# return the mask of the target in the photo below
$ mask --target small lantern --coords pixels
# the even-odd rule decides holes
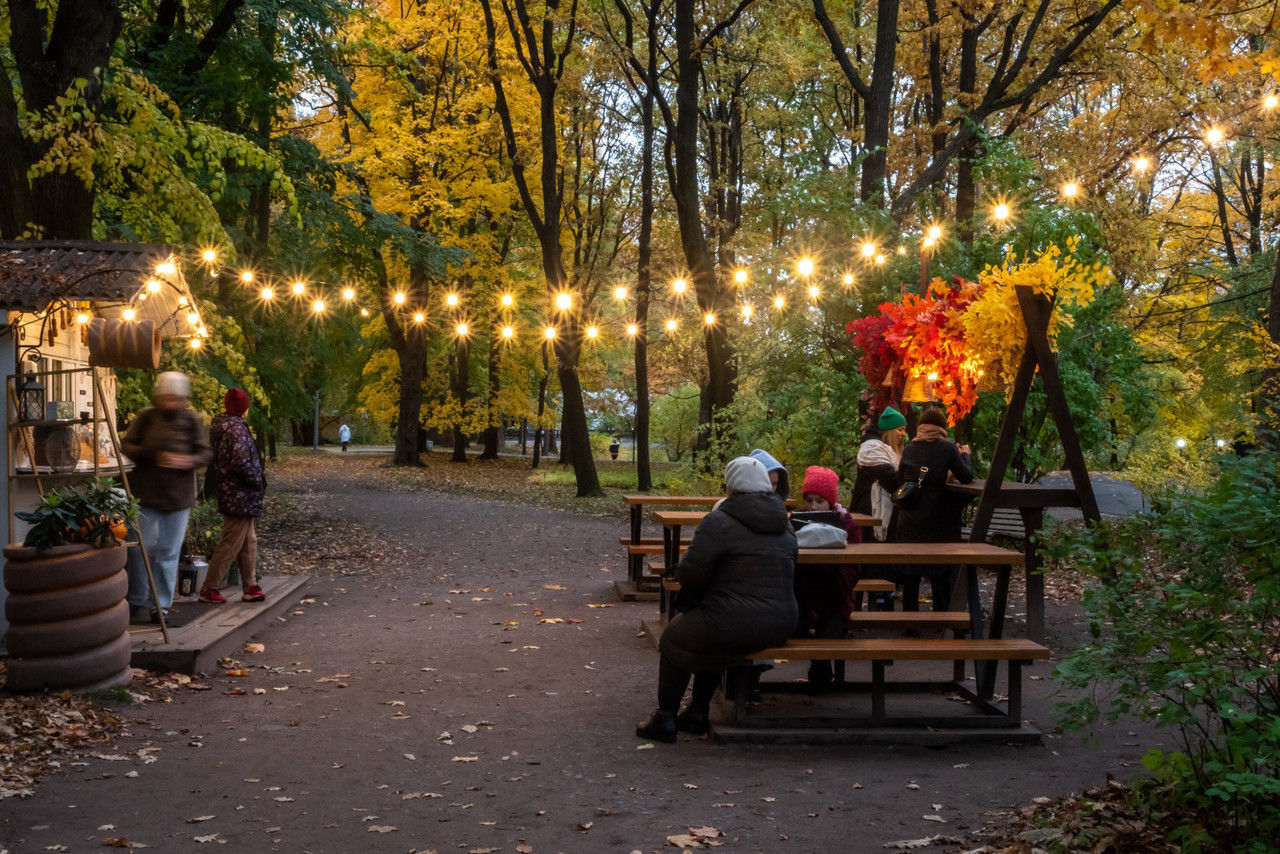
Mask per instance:
[[[932,384],[926,377],[912,374],[907,377],[901,400],[910,403],[922,403],[934,400],[935,396],[932,389]]]
[[[27,372],[24,376],[24,380],[18,390],[18,397],[21,420],[31,422],[44,420],[44,388],[38,381],[35,372]]]

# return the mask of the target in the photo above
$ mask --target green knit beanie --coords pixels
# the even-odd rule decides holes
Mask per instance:
[[[879,417],[877,425],[880,431],[886,431],[905,426],[906,420],[902,414],[892,407],[886,407]]]

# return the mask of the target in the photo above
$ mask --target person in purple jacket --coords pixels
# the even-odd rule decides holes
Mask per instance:
[[[218,508],[223,517],[221,538],[210,558],[206,580],[199,594],[200,601],[220,605],[228,600],[219,591],[226,578],[232,559],[237,559],[241,578],[243,602],[261,602],[266,598],[256,580],[257,540],[254,521],[261,514],[266,483],[261,459],[244,417],[249,407],[249,396],[243,389],[231,389],[224,395],[225,413],[215,417],[210,427],[210,440],[215,456],[209,468],[209,476],[215,478]]]

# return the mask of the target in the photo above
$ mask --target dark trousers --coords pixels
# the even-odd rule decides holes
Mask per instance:
[[[680,703],[692,677],[693,684],[692,696],[689,708],[696,713],[708,714],[710,702],[725,671],[720,670],[694,674],[671,662],[666,656],[661,656],[659,666],[658,705],[660,710],[674,714],[678,712]]]
[[[843,638],[846,634],[845,619],[838,613],[816,618],[802,610],[793,636],[799,638],[811,637],[825,639],[834,639]],[[809,666],[808,677],[810,684],[829,684],[833,679],[832,661],[824,660],[813,660]]]

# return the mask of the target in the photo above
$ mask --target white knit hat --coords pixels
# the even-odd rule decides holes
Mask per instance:
[[[157,398],[162,395],[172,395],[185,398],[190,398],[191,386],[189,379],[184,373],[176,371],[169,371],[158,374],[153,387],[153,398]]]
[[[772,485],[765,467],[758,459],[751,457],[739,457],[730,461],[726,467],[725,478],[727,490],[730,494],[749,492],[772,492]]]

